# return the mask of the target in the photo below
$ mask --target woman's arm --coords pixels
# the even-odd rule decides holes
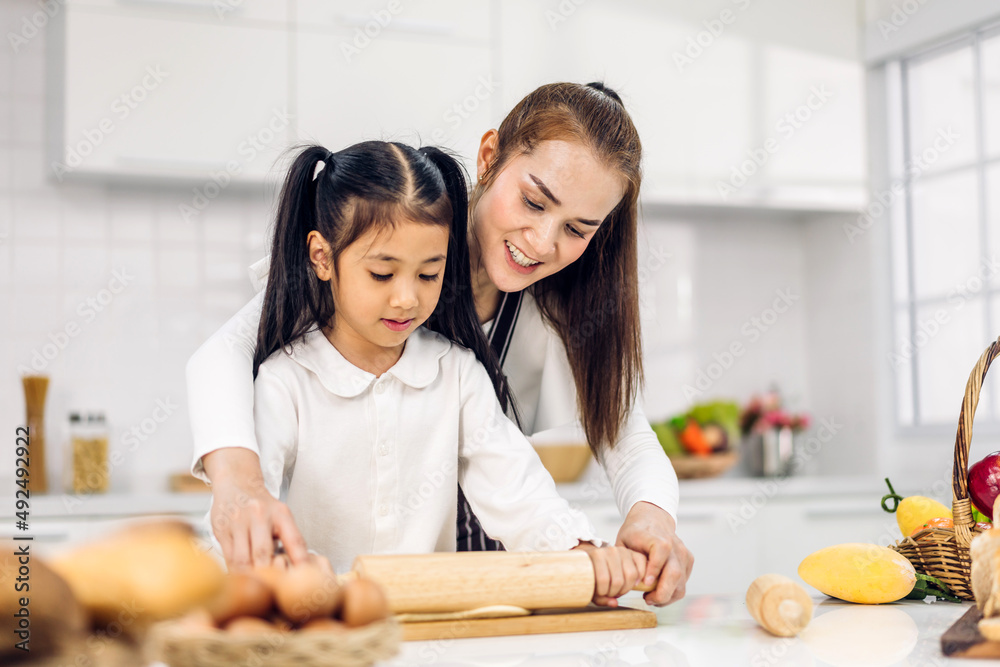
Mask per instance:
[[[192,474],[211,485],[213,496],[210,522],[227,561],[235,569],[258,564],[273,533],[281,540],[292,561],[298,563],[306,558],[305,544],[285,505],[269,493],[264,485],[254,424],[254,389],[252,363],[263,300],[263,291],[253,299],[197,350],[187,364],[186,371],[190,418],[194,443]]]
[[[254,393],[253,378],[253,358],[256,345],[256,334],[261,315],[263,296],[261,291],[197,350],[187,363],[186,374],[190,419],[194,443],[194,454],[191,473],[207,483],[215,482],[215,477],[205,467],[204,457],[211,452],[225,448],[244,448],[256,454],[258,451],[253,418]],[[216,466],[216,470],[225,469],[230,466]]]

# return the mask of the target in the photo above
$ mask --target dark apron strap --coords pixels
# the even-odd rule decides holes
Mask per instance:
[[[463,493],[459,487],[456,533],[457,541],[457,551],[501,551],[505,550],[502,544],[486,535]],[[504,293],[492,327],[487,336],[488,340],[502,367],[509,349],[511,339],[521,306],[522,292]]]

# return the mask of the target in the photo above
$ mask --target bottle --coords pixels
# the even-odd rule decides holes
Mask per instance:
[[[71,490],[76,494],[104,493],[108,490],[109,482],[108,455],[108,436],[104,414],[100,412],[87,414],[85,419],[78,413],[71,413],[70,418],[70,433],[73,467]]]

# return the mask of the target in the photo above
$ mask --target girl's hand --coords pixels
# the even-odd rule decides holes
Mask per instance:
[[[647,556],[645,583],[649,585],[657,584],[655,590],[645,594],[644,599],[649,605],[664,606],[684,598],[687,581],[691,574],[694,558],[682,541],[675,535],[676,524],[672,516],[657,506],[644,502],[638,502],[631,508],[617,537],[617,544],[639,551]]]
[[[642,554],[621,546],[610,546],[598,548],[588,543],[582,543],[573,549],[586,551],[591,559],[595,575],[595,588],[593,602],[598,605],[613,607],[618,606],[617,598],[632,590],[642,578],[646,570],[646,557]]]
[[[275,539],[280,539],[292,564],[304,562],[308,555],[305,543],[287,506],[273,497],[266,489],[257,455],[250,450],[239,448],[223,448],[206,455],[203,460],[206,472],[212,481],[213,502],[210,517],[213,532],[222,547],[224,557],[229,568],[235,571],[270,565],[275,553]]]

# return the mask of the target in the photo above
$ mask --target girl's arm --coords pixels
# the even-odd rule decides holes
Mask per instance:
[[[612,546],[595,537],[595,532],[588,519],[558,495],[555,484],[530,444],[514,423],[503,414],[485,370],[471,353],[466,352],[463,359],[459,481],[472,508],[487,533],[502,542],[507,549],[519,551],[577,549],[585,551],[591,559],[595,576],[594,602],[600,605],[617,606],[616,598],[631,590],[642,578],[646,570],[646,556],[623,546]]]
[[[501,541],[508,550],[517,551],[567,550],[587,541],[602,545],[588,519],[559,496],[554,483],[528,441],[515,425],[503,414],[486,371],[471,352],[461,350],[461,401],[459,457],[459,480],[473,511],[491,537]]]
[[[647,603],[664,606],[685,596],[686,582],[693,566],[693,557],[676,534],[676,517],[679,498],[679,487],[676,474],[646,418],[638,397],[618,440],[612,448],[599,451],[598,461],[606,471],[617,506],[625,519],[615,542],[647,555],[646,583],[651,584],[658,581],[656,590],[644,595]],[[551,439],[557,431],[580,431],[575,385],[563,345],[557,335],[547,329],[548,343],[542,377],[533,439]]]
[[[262,563],[269,534],[280,538],[293,563],[304,561],[307,555],[304,542],[286,507],[267,491],[264,484],[254,423],[254,389],[252,363],[263,300],[263,291],[253,299],[197,350],[187,364],[186,371],[190,418],[194,442],[192,474],[210,484],[214,496],[210,519],[213,532],[223,548],[223,554],[230,566],[237,569]]]

